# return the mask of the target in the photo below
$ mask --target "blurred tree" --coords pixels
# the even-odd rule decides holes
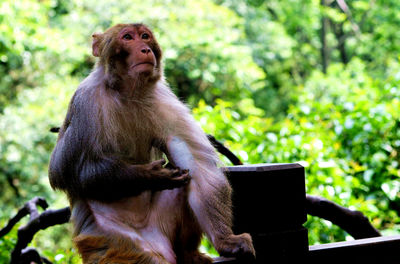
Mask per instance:
[[[0,224],[25,201],[38,194],[46,197],[54,208],[67,205],[64,195],[53,192],[49,187],[47,176],[48,160],[57,136],[48,133],[49,127],[61,125],[69,99],[79,83],[90,71],[95,61],[90,52],[90,34],[120,22],[144,22],[153,28],[164,51],[164,62],[166,78],[178,96],[185,99],[194,109],[196,117],[206,131],[223,141],[248,163],[267,162],[299,162],[306,167],[308,193],[323,196],[344,206],[357,209],[369,216],[375,226],[387,234],[400,233],[400,212],[399,180],[400,174],[400,62],[400,38],[398,32],[400,2],[396,0],[328,0],[322,4],[321,0],[246,0],[205,0],[151,1],[124,0],[113,2],[103,0],[71,1],[51,0],[2,0],[0,4],[0,158]],[[33,243],[46,252],[54,263],[77,263],[64,226],[40,235]],[[309,218],[310,243],[316,243],[347,239],[348,235],[325,221]],[[13,234],[0,241],[0,253],[12,246]],[[6,255],[0,254],[0,262],[6,262]]]

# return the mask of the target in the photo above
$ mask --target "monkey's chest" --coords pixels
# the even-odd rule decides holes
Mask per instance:
[[[128,161],[132,164],[144,164],[149,162],[155,159],[160,157],[160,151],[154,148],[153,145],[154,139],[158,136],[150,131],[132,131],[124,137],[121,137],[119,141],[118,140],[118,145],[115,149],[116,154],[122,158]]]
[[[113,122],[106,123],[107,125],[103,127],[102,135],[106,139],[102,141],[108,145],[104,146],[110,153],[135,164],[140,164],[147,163],[153,159],[156,152],[152,146],[155,138],[160,138],[160,133],[163,129],[154,119],[155,113],[149,109],[140,111],[136,108],[133,108],[133,110],[122,113],[113,113],[112,118]]]
[[[148,142],[132,141],[129,142],[129,144],[124,144],[120,146],[117,150],[116,154],[123,160],[131,164],[144,164],[148,163],[153,160],[158,156],[157,154],[157,150],[152,147],[150,139]]]

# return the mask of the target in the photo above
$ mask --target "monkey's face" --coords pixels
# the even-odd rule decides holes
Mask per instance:
[[[133,79],[141,79],[145,78],[152,82],[158,80],[161,75],[161,50],[152,32],[145,26],[141,24],[119,24],[109,29],[102,34],[93,34],[93,55],[100,57],[100,63],[104,65],[109,74],[116,75],[123,79],[127,77]]]
[[[139,74],[152,75],[154,71],[158,70],[158,63],[155,55],[153,51],[150,46],[154,40],[153,34],[144,26],[138,27],[129,26],[124,28],[119,32],[118,39],[119,45],[121,49],[120,53],[125,59],[126,68],[128,75],[133,77]]]

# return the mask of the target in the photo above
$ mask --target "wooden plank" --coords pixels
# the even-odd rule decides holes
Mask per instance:
[[[261,163],[259,164],[252,164],[246,165],[230,166],[226,167],[228,171],[232,172],[233,171],[242,171],[246,172],[257,171],[280,171],[288,169],[294,169],[303,168],[300,164],[296,163]]]
[[[340,242],[319,245],[309,246],[309,252],[308,263],[337,263],[341,262],[350,263],[361,263],[365,264],[374,263],[382,263],[389,264],[400,263],[400,259],[399,255],[400,249],[400,235],[396,236],[391,236],[362,239],[352,241]]]
[[[286,264],[299,263],[306,260],[308,249],[308,232],[304,227],[303,229],[267,234],[253,234],[253,242],[256,249],[256,261],[253,263],[263,263]],[[238,260],[234,258],[216,258],[213,263],[224,264],[251,264],[251,262],[247,260]]]
[[[388,236],[378,237],[348,241],[331,243],[326,244],[314,245],[309,247],[310,251],[314,252],[326,250],[337,250],[342,249],[351,250],[352,248],[359,247],[374,247],[381,244],[385,244],[395,242],[395,243],[400,241],[400,236],[398,235],[396,236]]]
[[[257,255],[257,263],[283,263],[285,264],[300,263],[301,261],[306,259],[308,251],[308,233],[306,228],[298,228],[300,229],[282,231],[266,234],[253,234],[253,240]]]

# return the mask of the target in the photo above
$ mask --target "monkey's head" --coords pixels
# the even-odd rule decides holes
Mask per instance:
[[[142,24],[119,24],[110,28],[103,33],[93,33],[92,54],[100,59],[98,63],[104,67],[106,76],[106,86],[113,89],[120,89],[123,84],[130,83],[139,84],[147,86],[150,83],[154,83],[159,80],[162,74],[161,60],[162,54],[161,50],[153,34],[149,28]]]

